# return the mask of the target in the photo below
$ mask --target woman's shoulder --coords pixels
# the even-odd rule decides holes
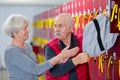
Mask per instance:
[[[20,49],[15,46],[9,45],[8,45],[5,50],[4,52],[5,56],[5,61],[9,61],[8,62],[12,61],[12,59],[20,55],[19,52],[20,54]]]
[[[5,50],[5,52],[12,52],[17,50],[17,48],[16,47],[12,45],[8,45]]]
[[[12,55],[18,53],[22,51],[19,47],[12,45],[8,45],[5,50],[5,52],[4,50],[5,55]]]

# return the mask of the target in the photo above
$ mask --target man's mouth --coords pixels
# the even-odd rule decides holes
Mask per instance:
[[[55,35],[62,35],[62,33],[60,32],[55,32]]]

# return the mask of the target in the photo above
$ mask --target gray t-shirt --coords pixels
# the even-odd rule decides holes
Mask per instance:
[[[36,57],[33,52],[31,47],[29,46],[31,45],[26,44],[27,47],[25,49],[12,45],[8,45],[8,46],[5,51],[5,63],[7,67],[9,75],[9,79],[12,80],[39,80],[37,79],[38,77],[38,76],[42,74],[46,71],[53,67],[50,63],[49,61],[43,62],[45,63],[38,64],[36,58]]]

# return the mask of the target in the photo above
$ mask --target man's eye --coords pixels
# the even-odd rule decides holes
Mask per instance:
[[[62,28],[62,26],[59,26],[59,28]]]
[[[54,28],[56,28],[56,25],[54,25]]]

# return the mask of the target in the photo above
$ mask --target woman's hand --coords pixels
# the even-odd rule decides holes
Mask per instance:
[[[73,48],[68,50],[69,47],[64,48],[57,56],[56,56],[51,59],[50,58],[50,62],[53,66],[59,63],[65,63],[69,58],[74,56],[78,53],[79,49],[78,47]]]
[[[78,47],[75,47],[71,49],[67,49],[70,47],[65,47],[67,48],[64,48],[58,56],[61,56],[62,58],[67,57],[72,57],[76,55],[78,53],[79,49]]]
[[[60,60],[61,59],[59,63],[65,63],[69,58],[74,56],[78,53],[79,49],[78,47],[73,48],[68,50],[69,47],[65,47],[67,48],[64,48],[58,56],[59,58],[60,56]]]

